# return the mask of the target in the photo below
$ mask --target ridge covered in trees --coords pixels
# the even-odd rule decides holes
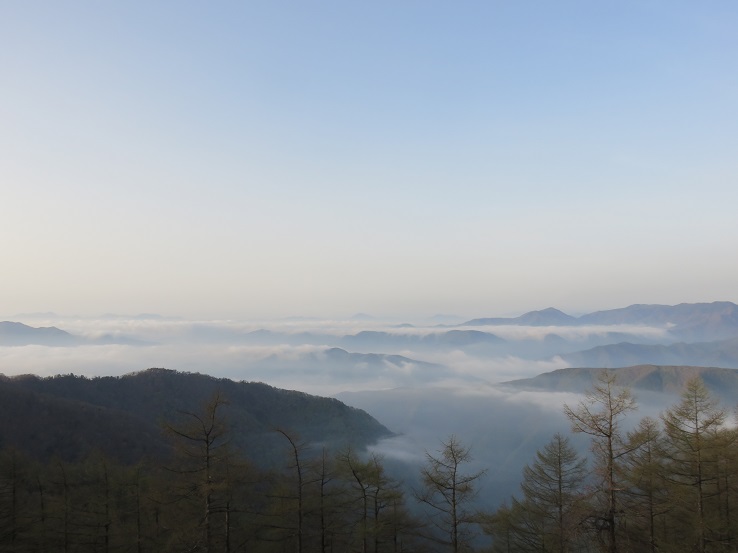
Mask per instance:
[[[688,378],[679,399],[656,418],[631,421],[636,405],[629,388],[620,386],[613,371],[601,371],[584,397],[578,404],[563,406],[573,433],[589,437],[590,456],[574,448],[569,437],[557,432],[522,470],[521,492],[493,512],[480,512],[475,506],[481,472],[467,471],[472,449],[451,435],[436,451],[427,453],[414,490],[386,472],[382,457],[348,444],[334,448],[317,447],[291,428],[274,426],[269,431],[275,440],[271,465],[258,466],[246,451],[234,446],[237,438],[228,416],[232,400],[216,385],[203,403],[174,407],[161,422],[168,446],[165,456],[143,458],[131,465],[96,450],[68,460],[55,455],[40,460],[4,443],[0,451],[0,551],[255,552],[474,552],[694,552],[703,553],[736,551],[738,538],[738,429],[699,377]],[[51,387],[75,385],[61,376]],[[177,376],[156,370],[148,377]]]
[[[0,376],[0,418],[3,422],[0,446],[13,446],[44,462],[55,456],[67,461],[81,460],[96,448],[110,457],[125,463],[135,463],[148,456],[160,457],[170,452],[171,446],[161,431],[162,423],[205,402],[217,391],[229,400],[223,411],[233,435],[231,447],[244,454],[261,466],[267,466],[275,460],[271,454],[281,442],[272,430],[277,427],[290,429],[311,442],[333,445],[349,443],[358,448],[393,434],[364,411],[346,405],[340,401],[272,387],[262,383],[238,382],[227,379],[163,369],[151,369],[123,376],[87,378],[70,374],[44,378],[30,375],[13,377]]]
[[[644,391],[680,395],[688,382],[695,378],[699,378],[710,393],[729,403],[738,398],[738,369],[704,366],[672,365],[639,364],[631,366],[608,369],[617,376],[618,385]],[[529,378],[510,381],[501,384],[521,388],[554,391],[584,392],[593,388],[602,372],[602,368],[582,368],[559,369]]]
[[[379,456],[365,454],[349,444],[334,450],[309,444],[293,431],[276,427],[270,432],[279,442],[271,467],[259,467],[233,445],[235,435],[224,415],[230,400],[217,388],[206,402],[195,409],[180,409],[162,425],[171,447],[167,456],[126,465],[97,451],[70,462],[55,456],[42,463],[13,447],[0,448],[0,551],[181,552],[250,551],[255,553],[353,551],[427,551],[425,544],[445,543],[446,534],[457,536],[458,528],[469,523],[456,509],[439,523],[437,533],[425,532],[423,523],[410,513],[401,484],[386,473]],[[459,455],[453,465],[435,464],[437,458],[429,453],[428,461],[439,482],[453,482],[460,492],[471,480],[462,476],[461,467],[467,457],[463,449],[451,440],[438,455],[443,460]],[[428,500],[428,505],[446,507],[446,497]]]
[[[728,424],[728,415],[698,376],[686,381],[680,400],[661,414],[658,420],[646,416],[630,431],[624,421],[636,406],[630,389],[618,386],[613,372],[601,371],[592,388],[577,406],[564,406],[574,432],[588,435],[591,445],[589,468],[585,471],[584,460],[565,437],[557,435],[523,471],[522,499],[514,498],[495,513],[486,517],[485,529],[494,539],[493,552],[527,552],[532,551],[571,552],[603,551],[608,552],[734,552],[738,544],[738,478],[738,436],[735,424]]]

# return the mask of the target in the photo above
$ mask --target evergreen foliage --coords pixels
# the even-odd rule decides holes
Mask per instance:
[[[629,390],[618,387],[612,373],[603,373],[585,400],[575,409],[565,407],[574,431],[589,434],[592,444],[593,460],[591,469],[585,478],[582,464],[573,451],[566,456],[574,477],[566,497],[570,509],[568,523],[557,528],[553,517],[545,518],[551,510],[551,499],[556,497],[546,485],[557,472],[550,470],[558,437],[539,452],[533,464],[523,470],[522,499],[513,498],[485,520],[484,531],[494,539],[493,552],[563,551],[576,552],[693,552],[706,553],[735,551],[738,546],[736,464],[738,453],[735,428],[726,424],[726,414],[698,377],[688,381],[680,402],[664,412],[659,421],[646,417],[631,432],[623,433],[623,418],[634,406]],[[564,531],[566,540],[555,540],[556,533]]]
[[[134,464],[98,450],[70,459],[59,456],[38,459],[8,445],[0,450],[0,552],[136,552],[204,552],[303,553],[354,552],[369,553],[481,551],[480,529],[493,540],[489,552],[680,552],[721,553],[738,549],[738,444],[735,427],[726,423],[727,415],[698,379],[689,380],[680,401],[665,411],[659,419],[644,418],[627,433],[622,422],[634,404],[629,392],[619,387],[610,374],[603,374],[590,395],[575,408],[566,408],[574,431],[590,435],[593,455],[589,464],[572,446],[567,436],[555,434],[522,471],[521,494],[490,514],[476,513],[473,502],[481,473],[464,470],[471,458],[470,449],[452,435],[435,454],[428,454],[420,475],[423,488],[413,494],[417,502],[409,502],[403,484],[387,475],[382,458],[348,446],[335,450],[313,447],[290,427],[271,430],[279,446],[272,454],[278,461],[265,469],[231,445],[235,436],[226,395],[217,389],[206,401],[173,411],[165,423],[171,455],[146,459]]]
[[[453,553],[471,550],[472,537],[470,527],[478,522],[480,516],[474,511],[472,501],[476,494],[475,482],[483,475],[485,471],[470,473],[465,472],[464,466],[472,460],[470,449],[462,444],[454,435],[442,444],[442,449],[435,455],[426,452],[426,464],[421,470],[423,489],[416,494],[419,501],[430,508],[429,520],[438,532],[434,540],[443,544]]]
[[[230,448],[263,468],[274,466],[279,460],[283,438],[274,432],[273,428],[284,428],[299,433],[304,440],[340,448],[347,442],[358,448],[393,434],[364,411],[348,406],[335,399],[312,396],[301,392],[279,389],[260,383],[240,382],[203,375],[162,369],[151,369],[119,377],[89,377],[62,375],[46,378],[27,376],[8,378],[0,375],[0,420],[4,422],[0,436],[0,446],[13,446],[46,463],[54,456],[69,462],[81,461],[95,450],[103,451],[109,457],[127,464],[135,464],[149,458],[160,458],[172,453],[172,443],[162,434],[162,423],[172,423],[206,402],[217,392],[229,401],[221,410],[231,430]]]

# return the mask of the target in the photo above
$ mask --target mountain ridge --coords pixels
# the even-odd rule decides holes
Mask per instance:
[[[658,393],[680,394],[688,380],[695,377],[701,378],[709,391],[719,397],[733,399],[738,397],[738,369],[700,366],[639,364],[637,365],[605,369],[593,367],[576,367],[560,369],[540,374],[534,377],[503,382],[500,385],[518,388],[544,390],[562,392],[583,392],[591,388],[603,370],[611,371],[615,376],[617,385]]]
[[[0,345],[5,346],[46,345],[62,346],[73,345],[77,345],[82,342],[82,339],[54,326],[48,327],[32,327],[19,322],[7,321],[0,321]]]
[[[586,350],[570,353],[561,354],[558,356],[574,367],[595,366],[605,367],[634,365],[638,364],[671,365],[716,366],[730,368],[738,368],[738,338],[732,338],[727,340],[689,343],[681,342],[666,345],[638,344],[627,342],[597,346]]]
[[[96,448],[127,463],[135,462],[147,455],[159,455],[168,450],[168,442],[162,433],[162,422],[176,420],[182,412],[197,412],[217,390],[228,402],[223,412],[232,431],[232,446],[258,462],[268,464],[271,452],[284,445],[273,429],[280,428],[294,433],[307,442],[338,445],[351,443],[361,448],[393,433],[365,412],[346,405],[334,398],[326,398],[277,388],[256,382],[237,381],[194,373],[185,373],[164,369],[151,369],[118,377],[101,377],[91,378],[69,375],[42,378],[32,375],[9,377],[0,374],[0,420],[4,421],[0,445],[14,445],[40,459],[47,459],[52,453],[66,459],[76,459]]]
[[[457,326],[479,326],[502,325],[518,325],[541,326],[566,326],[574,323],[577,318],[567,314],[560,310],[552,307],[549,307],[542,310],[531,311],[517,317],[476,318],[463,323]]]
[[[470,320],[457,326],[525,325],[534,326],[567,326],[645,324],[667,328],[678,339],[690,341],[701,340],[705,341],[731,338],[738,336],[738,305],[728,301],[715,301],[698,303],[682,303],[675,305],[649,304],[634,304],[627,307],[598,311],[574,317],[552,307],[538,311],[532,311],[516,317],[508,318],[479,318]]]
[[[110,334],[104,334],[95,338],[89,338],[70,333],[55,326],[45,327],[33,327],[20,322],[6,321],[0,321],[0,346],[17,347],[21,346],[34,345],[53,347],[72,347],[86,345],[120,345],[143,346],[152,345],[152,342],[125,336],[117,336]]]

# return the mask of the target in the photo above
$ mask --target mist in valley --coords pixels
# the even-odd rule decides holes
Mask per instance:
[[[637,324],[562,326],[493,325],[489,326],[450,326],[377,320],[340,320],[298,319],[263,321],[198,321],[161,317],[113,317],[89,318],[49,316],[42,318],[27,317],[23,320],[30,328],[55,327],[74,336],[78,344],[63,347],[37,344],[0,347],[0,371],[8,376],[29,373],[44,375],[71,373],[90,377],[126,374],[154,367],[201,373],[234,380],[257,381],[281,388],[337,398],[349,405],[363,409],[397,435],[374,445],[369,452],[379,454],[395,476],[417,487],[418,467],[452,435],[471,448],[473,460],[467,470],[488,470],[481,482],[479,501],[490,508],[517,491],[521,469],[556,432],[568,433],[569,425],[562,407],[579,403],[582,393],[515,388],[502,383],[528,378],[568,367],[561,355],[626,338],[636,344],[675,343],[669,326]],[[655,416],[674,399],[660,394],[647,394],[640,398],[641,412],[631,417],[634,422],[644,414]],[[587,452],[587,441],[580,436],[572,438],[582,451]],[[110,343],[98,343],[102,336]]]

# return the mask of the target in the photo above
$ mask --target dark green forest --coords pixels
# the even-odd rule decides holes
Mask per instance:
[[[166,454],[130,465],[95,451],[79,460],[66,461],[56,457],[41,462],[11,446],[0,451],[0,551],[134,551],[138,552],[225,551],[281,552],[288,551],[422,551],[420,523],[409,514],[402,486],[387,475],[379,457],[361,455],[349,445],[333,450],[311,446],[287,429],[275,428],[270,431],[280,442],[278,461],[269,469],[257,465],[232,447],[232,432],[224,415],[229,400],[217,389],[206,403],[196,409],[179,411],[161,427],[172,446]]]
[[[492,513],[475,510],[480,474],[467,471],[471,444],[462,444],[453,436],[446,438],[419,469],[419,489],[412,489],[388,475],[381,458],[356,445],[317,445],[287,426],[271,426],[268,446],[254,437],[254,448],[274,448],[270,455],[255,450],[257,463],[237,440],[228,417],[232,400],[218,385],[210,391],[206,401],[172,410],[158,425],[165,446],[140,453],[135,461],[94,448],[83,455],[42,454],[4,443],[0,455],[0,551],[35,552],[320,552],[581,552],[719,552],[738,549],[738,448],[735,429],[726,413],[698,378],[689,380],[680,399],[657,419],[632,420],[636,406],[629,389],[618,387],[613,374],[604,371],[580,404],[564,406],[573,433],[588,435],[591,446],[588,457],[574,449],[568,436],[556,433],[521,472],[521,492]]]
[[[11,377],[0,376],[0,419],[3,423],[0,435],[0,447],[13,445],[39,459],[48,460],[53,456],[69,461],[80,461],[94,449],[126,464],[133,464],[146,457],[160,457],[170,452],[172,444],[161,431],[162,426],[178,417],[181,412],[195,410],[217,392],[229,399],[221,408],[221,415],[228,420],[231,447],[234,451],[248,453],[249,459],[262,467],[273,466],[282,441],[273,428],[287,428],[299,434],[304,440],[333,447],[349,443],[357,448],[393,434],[364,411],[350,407],[335,399],[315,396],[296,391],[279,389],[262,383],[236,381],[195,373],[185,373],[164,369],[150,369],[118,377],[101,377],[89,378],[69,374],[45,378],[32,375]]]

